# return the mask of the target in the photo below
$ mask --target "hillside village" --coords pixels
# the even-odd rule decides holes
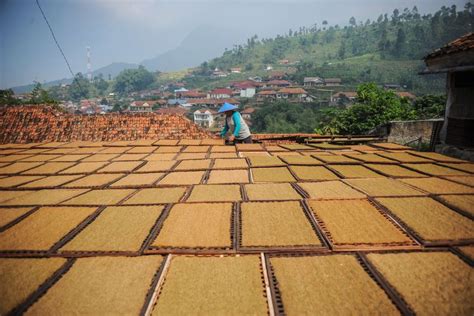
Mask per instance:
[[[250,77],[246,80],[232,81],[226,86],[206,91],[199,89],[187,89],[185,82],[171,82],[162,86],[158,89],[147,89],[130,93],[121,99],[127,106],[119,111],[123,113],[149,113],[186,115],[202,127],[212,130],[222,127],[223,121],[217,112],[218,108],[226,102],[240,106],[242,115],[248,124],[252,125],[252,115],[261,105],[279,101],[285,101],[290,103],[306,103],[339,107],[349,107],[356,101],[357,93],[353,91],[348,91],[342,80],[337,78],[305,77],[301,83],[290,80],[288,71],[271,71],[272,67],[268,66],[269,70],[267,78]],[[101,98],[82,99],[78,102],[68,101],[62,102],[58,105],[69,113],[84,114],[103,114],[116,111],[113,106],[117,98],[113,92]],[[382,88],[394,91],[397,96],[412,101],[417,97],[410,92],[404,90],[400,84],[385,84]],[[242,73],[241,68],[232,68],[227,71],[216,69],[211,76],[231,77],[233,73]],[[26,93],[15,97],[27,99],[32,97]],[[279,64],[288,64],[289,60],[282,60]]]

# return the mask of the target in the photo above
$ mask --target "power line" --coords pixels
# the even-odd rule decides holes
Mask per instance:
[[[44,12],[39,3],[39,0],[36,0],[36,3],[47,25],[56,44],[65,61],[70,72],[73,78],[75,76],[67,59],[60,45],[57,40],[53,30],[46,17]]]

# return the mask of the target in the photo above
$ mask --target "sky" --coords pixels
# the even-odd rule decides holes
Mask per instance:
[[[411,8],[416,5],[421,14],[434,12],[442,6],[455,4],[461,9],[467,0],[39,0],[42,7],[69,62],[74,73],[85,72],[87,68],[86,47],[91,46],[92,68],[96,69],[114,62],[138,63],[174,48],[193,30],[203,25],[219,28],[233,29],[236,43],[255,34],[261,37],[270,37],[287,32],[290,27],[294,30],[302,26],[309,26],[327,20],[330,25],[346,25],[350,17],[354,16],[358,20],[375,19],[382,13],[390,13],[396,8]],[[0,0],[0,89],[32,83],[36,81],[42,82],[71,77],[66,65],[34,0]],[[222,53],[216,51],[216,57]]]

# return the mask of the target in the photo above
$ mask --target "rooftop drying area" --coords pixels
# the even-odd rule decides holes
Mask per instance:
[[[194,314],[349,314],[474,314],[474,279],[474,164],[435,153],[419,152],[392,143],[370,143],[362,145],[339,145],[322,143],[248,144],[228,146],[216,139],[170,139],[103,142],[76,141],[0,145],[0,314],[16,313],[39,314]]]

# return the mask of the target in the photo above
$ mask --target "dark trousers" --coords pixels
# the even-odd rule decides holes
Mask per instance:
[[[252,136],[250,136],[244,139],[239,139],[235,138],[234,143],[252,143]]]

